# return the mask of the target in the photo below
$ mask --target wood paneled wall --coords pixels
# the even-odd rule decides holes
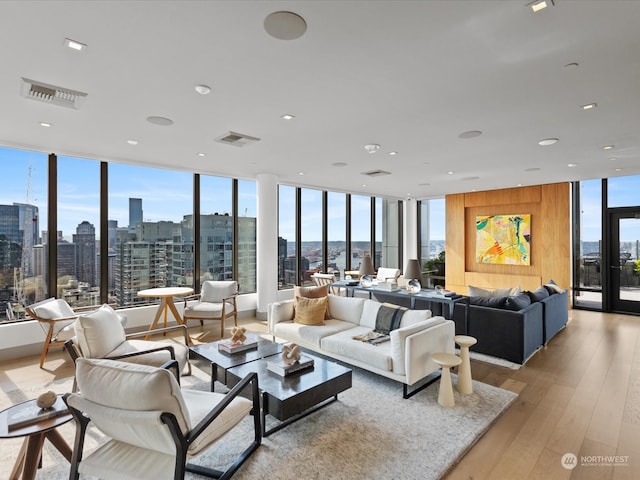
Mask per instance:
[[[520,286],[524,290],[533,290],[552,279],[563,288],[570,288],[570,183],[561,183],[451,195],[446,196],[446,288],[466,295],[469,285],[490,289]],[[476,219],[479,215],[531,214],[531,264],[527,266],[481,264],[476,261]]]

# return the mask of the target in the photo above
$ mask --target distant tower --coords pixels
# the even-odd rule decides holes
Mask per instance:
[[[135,233],[135,229],[137,224],[141,223],[143,221],[142,198],[129,198],[129,223],[128,227],[130,233]]]
[[[96,248],[95,227],[89,221],[84,221],[77,226],[76,232],[73,236],[73,244],[75,244],[75,260],[76,270],[75,275],[78,281],[87,283],[92,286],[96,284]]]

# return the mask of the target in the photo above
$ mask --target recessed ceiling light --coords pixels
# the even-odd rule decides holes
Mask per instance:
[[[589,110],[593,109],[597,107],[597,104],[595,103],[591,103],[589,104],[583,105],[580,107],[584,110]]]
[[[549,138],[538,141],[540,142],[537,143],[542,146],[547,146],[552,145],[558,142],[559,141],[558,138]]]
[[[343,167],[347,166],[347,163],[345,162],[336,162],[332,163],[332,166],[337,167]]]
[[[617,157],[610,157],[609,159],[610,161],[614,161],[617,160]]]
[[[477,137],[481,135],[483,133],[480,131],[476,130],[474,131],[469,131],[463,132],[458,135],[459,138],[464,139],[468,139]]]
[[[389,152],[389,155],[396,155],[399,153],[396,151],[393,151]]]
[[[411,197],[412,195],[410,192],[406,194],[408,197]]]
[[[618,172],[622,171],[624,169],[620,168],[616,168],[615,171]]]
[[[40,122],[40,126],[45,127],[47,128],[52,126],[53,125],[47,122]]]
[[[614,145],[606,145],[602,147],[604,150],[610,150],[614,148]]]
[[[205,157],[206,155],[206,153],[200,152],[201,153],[197,153],[197,156],[201,157]]]
[[[286,120],[290,120],[294,118],[295,118],[295,116],[291,114],[285,114],[281,116],[281,118]]]
[[[529,6],[534,13],[536,13],[546,8],[550,5],[554,5],[554,0],[536,0],[526,5]]]
[[[450,175],[454,174],[454,172],[452,171],[448,171],[447,174]]]
[[[578,165],[575,163],[568,163],[567,166],[571,168],[575,167]]]
[[[165,117],[157,116],[149,116],[148,118],[147,116],[147,121],[155,125],[164,126],[169,126],[173,124],[174,122],[170,119]]]
[[[210,93],[211,92],[211,88],[209,86],[201,84],[194,86],[196,92],[202,95],[206,95]]]
[[[298,175],[303,176],[304,174],[304,172],[299,172]]]
[[[364,187],[367,187],[367,184],[363,184],[360,186]]]
[[[82,51],[86,50],[87,46],[87,45],[65,37],[64,42],[64,46],[73,50],[78,51]]]
[[[131,145],[137,145],[139,142],[138,141],[134,139],[129,139],[131,140],[127,140],[127,143]]]
[[[524,185],[520,183],[519,184],[518,182],[517,187],[521,187]]]

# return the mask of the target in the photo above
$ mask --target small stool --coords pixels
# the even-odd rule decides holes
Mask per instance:
[[[464,335],[454,336],[454,340],[460,347],[461,364],[458,370],[458,375],[457,390],[463,394],[471,394],[473,390],[469,353],[469,347],[477,343],[477,339],[473,337]]]
[[[436,353],[432,355],[432,360],[437,364],[441,366],[442,368],[438,398],[438,403],[445,407],[453,407],[455,404],[450,372],[450,368],[459,365],[461,362],[461,358],[453,354],[445,353]]]

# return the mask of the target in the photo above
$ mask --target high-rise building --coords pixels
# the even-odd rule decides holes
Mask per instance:
[[[76,232],[73,236],[73,244],[75,244],[76,268],[76,277],[79,282],[85,282],[92,286],[98,284],[96,277],[96,243],[95,228],[89,221],[84,221],[77,226]]]
[[[129,198],[129,223],[128,227],[130,232],[135,232],[135,228],[137,224],[141,223],[143,221],[142,198]]]

